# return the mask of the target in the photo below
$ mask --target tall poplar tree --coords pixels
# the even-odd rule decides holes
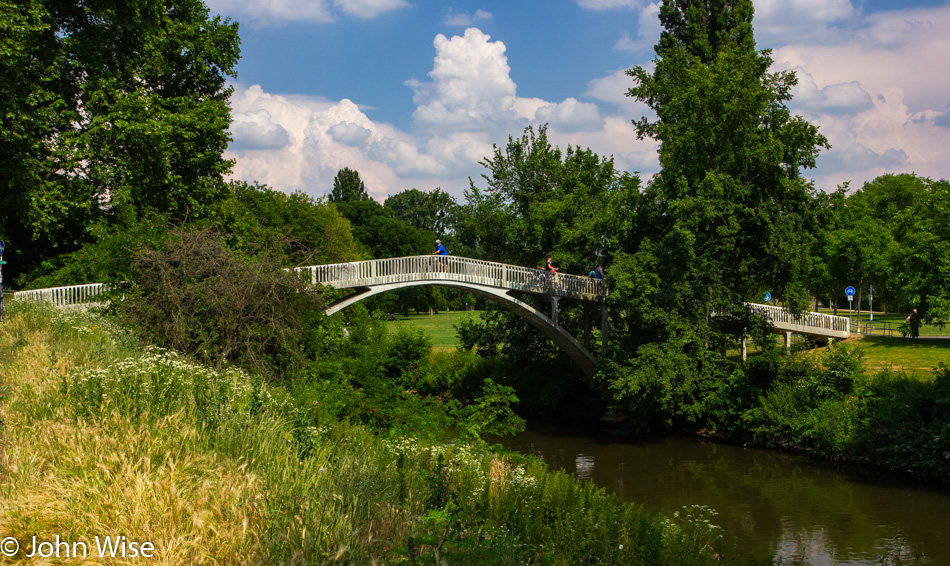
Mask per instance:
[[[757,297],[765,290],[791,304],[803,298],[806,250],[813,214],[812,186],[801,174],[803,168],[813,167],[820,148],[829,146],[816,127],[790,113],[786,105],[797,79],[792,71],[770,72],[772,61],[769,50],[757,51],[753,35],[753,6],[751,0],[663,0],[659,16],[664,30],[656,47],[655,68],[652,73],[639,66],[627,71],[636,84],[627,94],[648,105],[656,114],[656,119],[644,117],[634,121],[639,137],[658,140],[661,171],[648,188],[655,206],[647,235],[654,244],[661,240],[676,248],[675,256],[682,259],[665,275],[670,285],[682,282],[676,301],[689,305],[698,317]]]
[[[770,72],[770,52],[755,49],[752,0],[662,0],[659,15],[663,30],[655,51],[653,72],[638,66],[627,71],[635,83],[626,94],[646,104],[656,115],[633,121],[640,137],[658,140],[661,170],[646,188],[638,205],[633,226],[608,273],[615,333],[612,361],[604,373],[617,400],[645,428],[661,424],[668,427],[701,426],[710,413],[718,389],[733,370],[722,352],[730,337],[746,328],[762,333],[761,322],[744,312],[742,301],[760,300],[766,290],[792,307],[804,307],[804,284],[814,213],[813,187],[801,175],[802,169],[814,166],[818,151],[828,143],[813,125],[790,113],[785,105],[797,80],[792,72]],[[729,311],[736,317],[716,316]]]

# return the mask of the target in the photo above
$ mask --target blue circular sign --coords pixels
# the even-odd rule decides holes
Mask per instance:
[[[769,301],[771,300],[771,296],[770,292],[766,292],[764,296],[764,301],[768,302]]]
[[[854,287],[850,286],[848,286],[845,290],[846,295],[850,296],[854,296],[856,291]]]

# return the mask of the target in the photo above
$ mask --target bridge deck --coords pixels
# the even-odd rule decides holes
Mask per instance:
[[[790,332],[799,334],[829,338],[847,339],[850,335],[850,322],[847,317],[843,317],[811,312],[795,315],[783,308],[766,305],[746,303],[747,307],[754,313],[770,321],[777,332]]]
[[[426,255],[311,266],[297,268],[298,272],[309,273],[312,284],[320,283],[337,288],[354,288],[411,282],[448,281],[466,283],[513,291],[600,303],[606,303],[608,292],[603,280],[568,274],[550,274],[540,269],[523,267],[456,256],[440,256]]]

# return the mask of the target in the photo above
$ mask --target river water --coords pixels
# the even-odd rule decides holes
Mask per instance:
[[[524,433],[501,440],[503,446],[543,458],[552,469],[564,469],[625,499],[670,516],[685,505],[705,505],[719,512],[712,522],[724,528],[725,547],[730,556],[734,539],[738,539],[738,555],[774,556],[784,564],[819,566],[885,564],[950,565],[950,491],[924,488],[871,473],[834,467],[799,456],[684,438],[627,440],[599,432],[532,422]]]

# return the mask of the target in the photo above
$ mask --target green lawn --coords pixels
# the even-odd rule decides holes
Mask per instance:
[[[922,378],[929,378],[933,376],[932,370],[941,362],[950,365],[950,339],[930,339],[888,338],[875,336],[853,338],[845,342],[859,345],[866,355],[867,372],[875,372],[889,367],[893,369],[906,372],[908,376],[916,376]]]
[[[899,329],[900,324],[904,322],[908,313],[891,313],[873,312],[874,320],[870,321],[870,313],[863,310],[860,314],[860,328],[865,328],[866,325],[873,325],[873,330],[870,335],[879,336],[884,335],[884,329],[889,327],[893,336],[901,336]],[[923,325],[919,331],[920,336],[950,336],[950,324],[942,329],[935,326]],[[859,319],[857,311],[852,311],[852,328],[857,329],[859,325]],[[838,316],[848,317],[848,309],[838,309]],[[826,314],[834,314],[830,309],[820,308],[819,312]]]
[[[480,311],[451,311],[447,312],[443,311],[438,314],[431,315],[425,314],[404,316],[400,315],[394,315],[395,320],[386,323],[392,332],[401,325],[408,325],[422,329],[432,338],[434,348],[445,350],[454,349],[458,346],[458,340],[454,326],[464,317],[471,316],[476,318],[480,315]]]

